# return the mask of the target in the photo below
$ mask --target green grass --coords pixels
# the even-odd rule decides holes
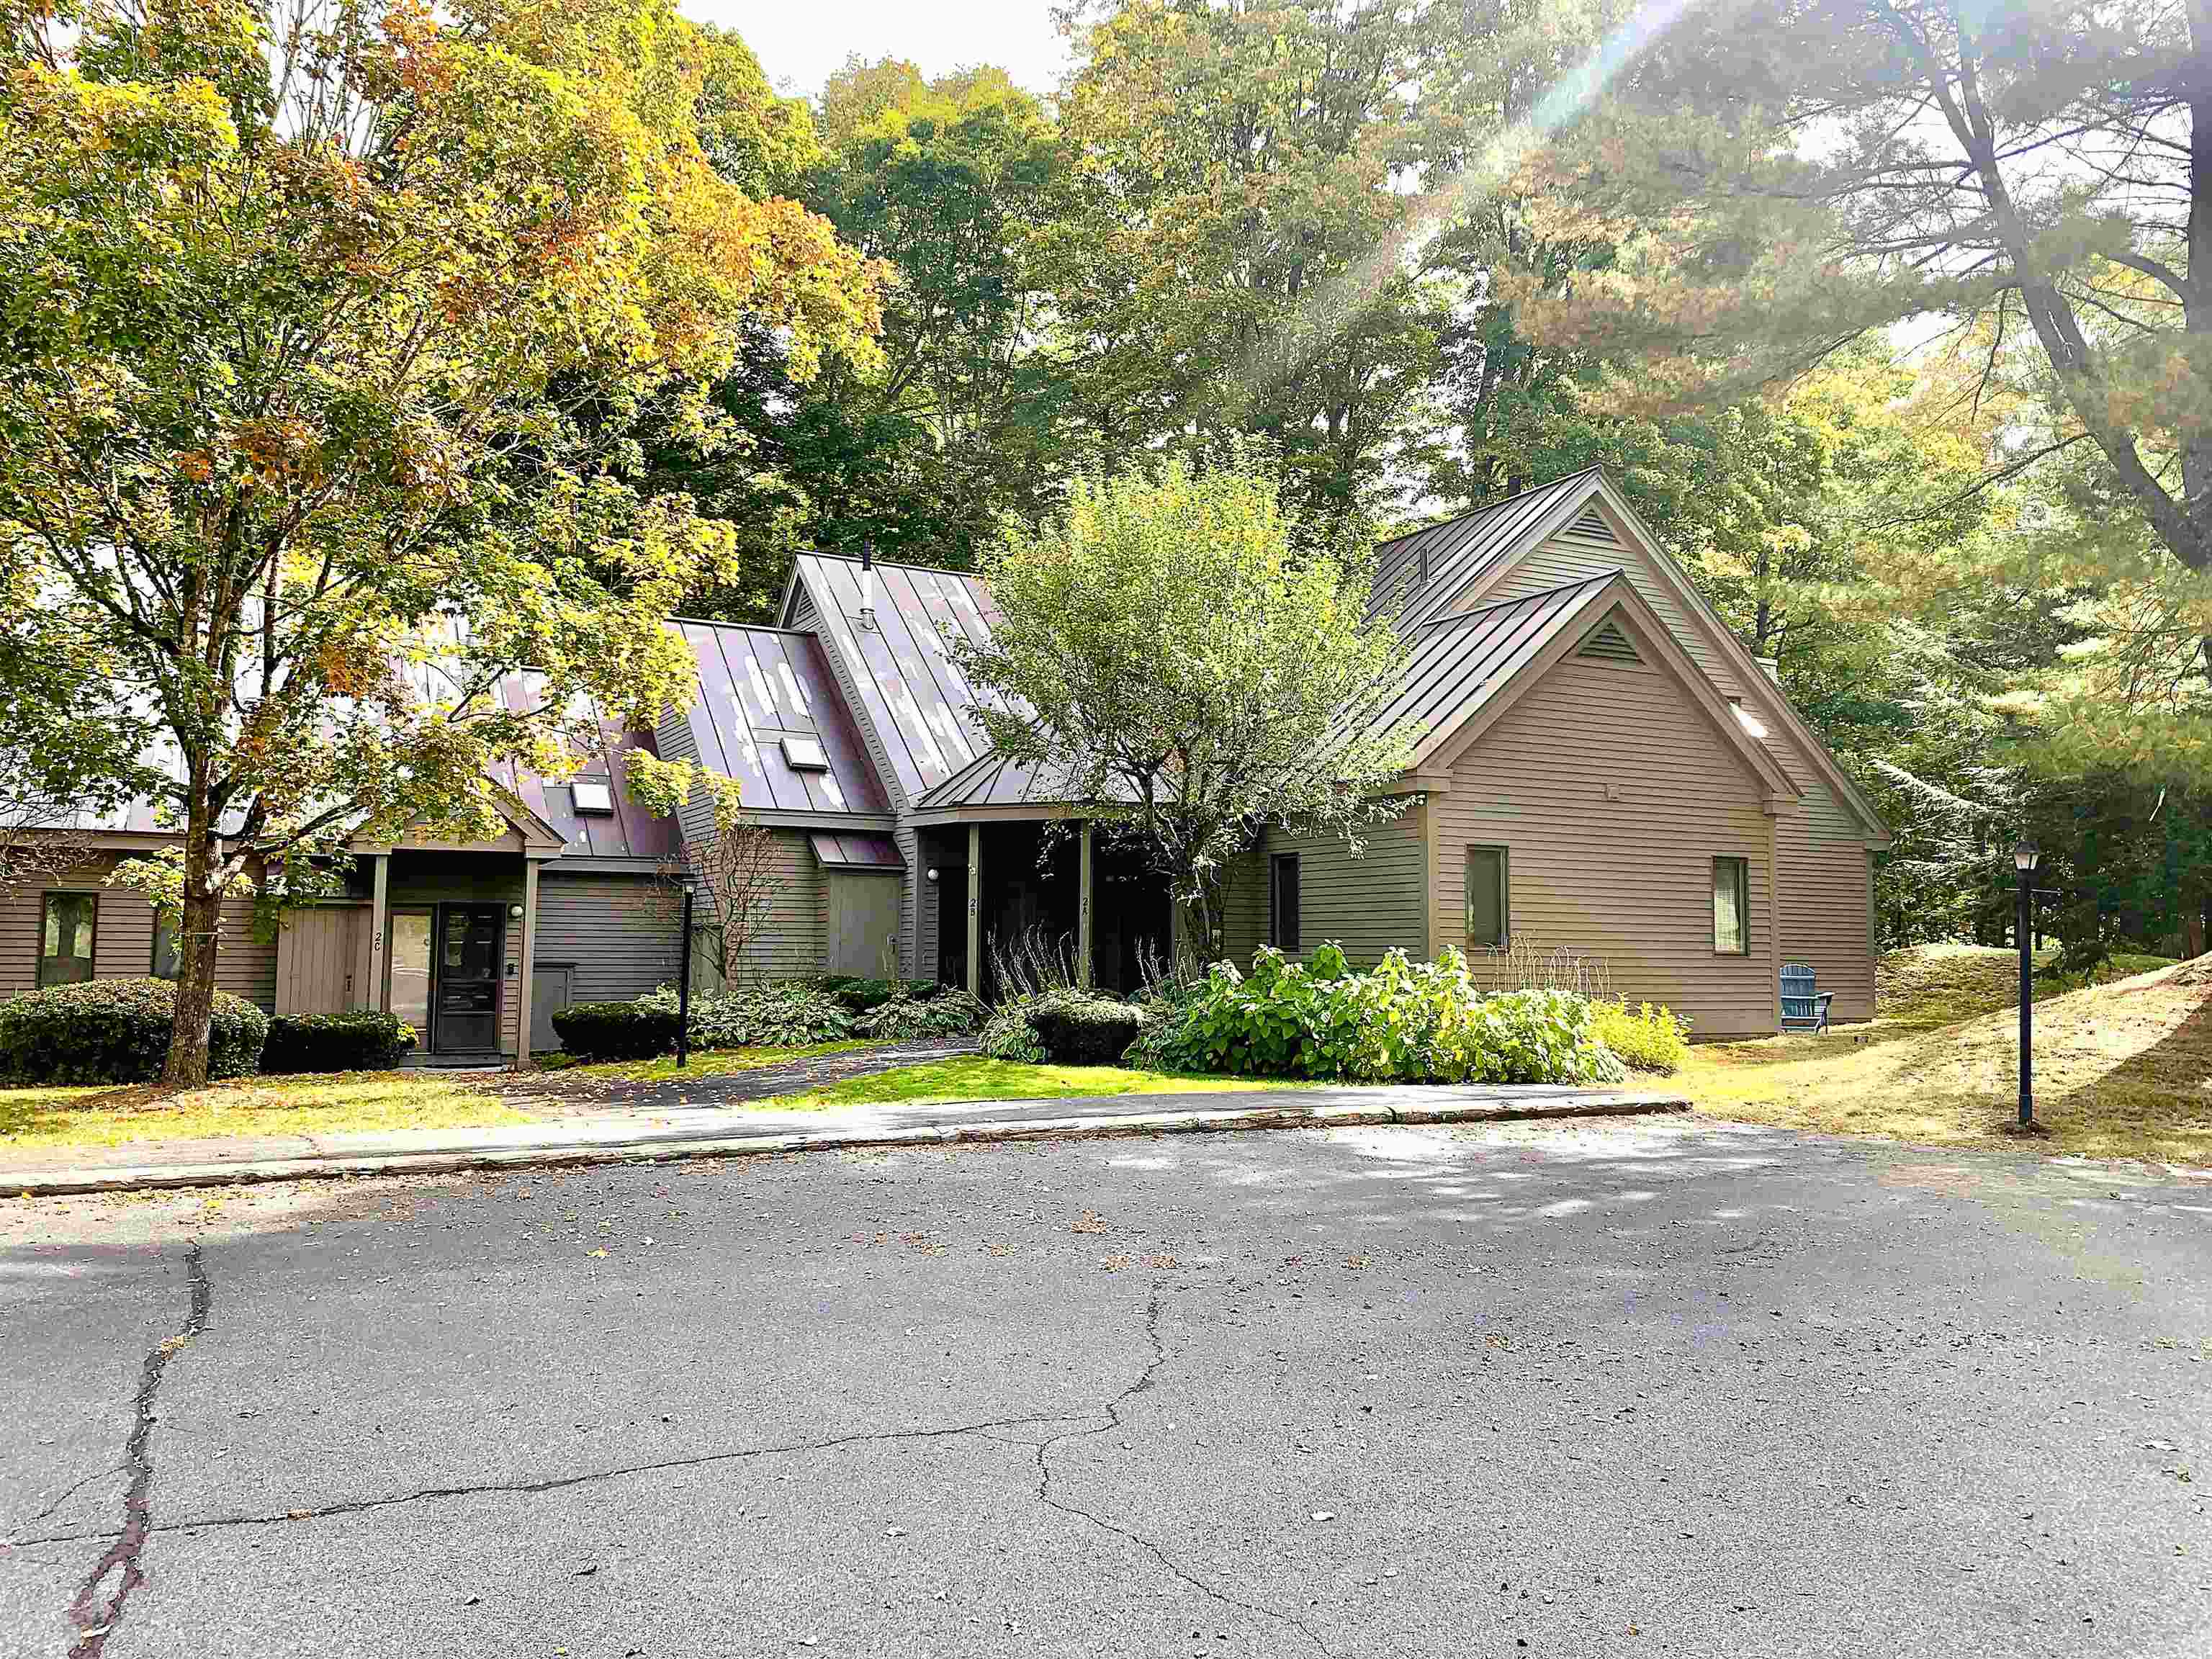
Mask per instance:
[[[898,1068],[821,1088],[750,1103],[752,1109],[822,1110],[886,1103],[925,1103],[1063,1097],[1102,1097],[1204,1091],[1243,1092],[1309,1086],[1280,1079],[1176,1076],[1110,1066],[1032,1066],[969,1055]]]
[[[538,1070],[549,1075],[594,1080],[651,1082],[744,1072],[787,1061],[867,1049],[885,1045],[883,1039],[849,1039],[803,1046],[740,1048],[726,1049],[695,1051],[689,1055],[687,1067],[678,1070],[672,1054],[647,1060],[576,1063],[556,1054],[540,1062]]]
[[[1696,1046],[1677,1082],[1700,1112],[1714,1116],[1831,1133],[1869,1134],[1939,1145],[1996,1145],[2017,1111],[2017,955],[2003,951],[1947,944],[1891,953],[1877,967],[1877,1019],[1872,1024],[1746,1042]],[[2212,1165],[2212,967],[2202,961],[2177,967],[2163,957],[2122,957],[2083,981],[2036,981],[2036,1115],[2050,1133],[2029,1144],[2059,1153]]]
[[[149,1085],[37,1086],[0,1090],[0,1158],[44,1157],[70,1147],[114,1146],[141,1141],[501,1125],[533,1121],[476,1079],[422,1071],[239,1079],[165,1097]]]

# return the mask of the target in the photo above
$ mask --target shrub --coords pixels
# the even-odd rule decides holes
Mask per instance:
[[[707,1049],[762,1046],[808,1046],[850,1038],[855,1030],[855,1020],[836,997],[811,981],[795,980],[692,996],[690,1012],[689,1042],[694,1048]],[[677,991],[665,986],[638,1001],[664,1014],[670,1023],[672,1048],[678,1005]]]
[[[264,1073],[317,1073],[392,1069],[419,1041],[415,1029],[390,1013],[356,1009],[345,1012],[282,1016],[272,1018],[260,1060]]]
[[[1144,1049],[1177,1069],[1382,1081],[1574,1084],[1610,1079],[1620,1070],[1592,1036],[1589,1001],[1571,991],[1529,988],[1485,995],[1475,987],[1461,952],[1448,949],[1436,963],[1414,963],[1395,949],[1370,973],[1352,973],[1339,948],[1325,944],[1302,966],[1263,946],[1248,979],[1228,963],[1216,964],[1202,988]]]
[[[1028,1021],[1050,1061],[1070,1065],[1099,1065],[1117,1063],[1141,1030],[1144,1016],[1135,1005],[1103,995],[1051,999],[1037,1003],[1028,1012]]]
[[[1047,1061],[1048,1054],[1028,1018],[1033,999],[1019,997],[993,1010],[980,1035],[979,1047],[986,1057],[1018,1063],[1042,1065]]]
[[[988,1012],[981,1002],[962,988],[940,990],[931,981],[931,989],[939,993],[926,1000],[907,992],[879,1002],[858,1017],[854,1023],[858,1034],[872,1038],[908,1039],[963,1036],[975,1032],[984,1025]]]
[[[861,1016],[894,1000],[927,1000],[936,996],[941,988],[934,980],[896,980],[830,975],[810,981],[796,981],[828,993],[851,1013]]]
[[[1594,1001],[1590,1010],[1593,1033],[1607,1049],[1630,1067],[1643,1072],[1672,1076],[1686,1061],[1688,1023],[1663,1006],[1656,1007],[1645,1001],[1632,1013],[1622,1000]]]
[[[631,1001],[575,1004],[552,1013],[552,1023],[567,1052],[585,1060],[646,1060],[674,1050],[679,1024],[672,1002],[665,1008],[653,1006],[649,998]]]
[[[0,1072],[37,1083],[137,1083],[156,1078],[167,1056],[175,1009],[175,986],[168,981],[149,978],[94,980],[25,994],[0,1003]],[[210,1040],[210,1077],[247,1076],[256,1069],[269,1031],[269,1018],[258,1007],[220,990],[215,995]]]

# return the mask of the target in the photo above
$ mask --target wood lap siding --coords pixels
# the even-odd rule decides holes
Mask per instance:
[[[1425,861],[1425,806],[1415,805],[1394,821],[1365,828],[1361,854],[1355,858],[1339,837],[1287,836],[1273,829],[1265,833],[1260,846],[1233,860],[1224,902],[1224,953],[1241,968],[1249,967],[1254,951],[1267,940],[1269,927],[1268,857],[1278,853],[1299,854],[1299,951],[1285,954],[1304,961],[1323,943],[1336,942],[1355,965],[1369,966],[1391,948],[1403,948],[1418,961],[1430,954],[1423,873]]]
[[[556,861],[540,873],[536,964],[572,964],[571,996],[577,1002],[628,1000],[676,982],[679,971],[680,899],[672,904],[664,885],[649,875],[560,874]]]
[[[1559,946],[1604,961],[1614,994],[1666,1004],[1691,1019],[1699,1038],[1774,1030],[1769,827],[1759,785],[1743,761],[1672,678],[1656,669],[1569,659],[1554,666],[1456,761],[1449,792],[1429,798],[1434,823],[1430,945],[1465,946],[1465,858],[1468,845],[1505,846],[1510,856],[1510,933],[1546,951]],[[1748,860],[1752,934],[1748,957],[1717,957],[1713,950],[1711,860],[1737,855]],[[1468,953],[1478,974],[1486,967],[1482,953]]]
[[[826,914],[821,872],[805,831],[780,829],[773,830],[769,898],[738,965],[741,977],[779,978],[821,973],[825,948]]]
[[[1764,747],[1804,795],[1794,811],[1784,814],[1777,826],[1781,960],[1812,964],[1822,989],[1835,989],[1834,1019],[1860,1022],[1874,1017],[1874,965],[1866,827],[1850,807],[1838,799],[1820,771],[1784,730],[1777,728]],[[1606,569],[1620,568],[1724,696],[1744,690],[1734,661],[1718,650],[1690,617],[1643,549],[1620,538],[1595,506],[1524,558],[1498,581],[1468,598],[1462,607],[1526,596]]]
[[[1813,966],[1820,991],[1835,993],[1831,1018],[1837,1021],[1867,1021],[1875,1016],[1874,956],[1869,938],[1871,897],[1869,887],[1869,859],[1854,815],[1835,799],[1824,782],[1814,781],[1796,812],[1784,816],[1777,825],[1781,872],[1781,961]]]
[[[113,854],[70,875],[0,892],[0,997],[36,989],[44,893],[71,889],[96,893],[98,902],[94,972],[98,978],[143,977],[149,974],[154,920],[152,907],[134,891],[101,885],[124,854]],[[217,988],[274,1012],[276,974],[276,944],[253,937],[254,908],[251,897],[234,897],[223,904],[216,975]]]

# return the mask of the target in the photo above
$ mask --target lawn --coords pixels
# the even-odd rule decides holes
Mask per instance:
[[[544,1057],[533,1074],[590,1082],[656,1082],[744,1072],[780,1063],[887,1046],[884,1039],[860,1038],[788,1047],[752,1047],[690,1052],[686,1067],[678,1069],[672,1054],[641,1060],[575,1063],[559,1053]]]
[[[165,1097],[149,1086],[45,1086],[0,1089],[0,1157],[49,1157],[58,1150],[170,1139],[445,1127],[518,1123],[532,1119],[484,1086],[486,1079],[421,1071],[242,1079]]]
[[[748,1109],[821,1110],[894,1103],[912,1104],[1055,1097],[1101,1097],[1200,1091],[1238,1092],[1304,1086],[1281,1079],[1175,1076],[1112,1066],[1034,1066],[964,1054],[858,1078],[821,1088],[749,1103]]]
[[[1875,1134],[1945,1146],[2003,1145],[2003,1127],[2017,1115],[2017,957],[2009,951],[1939,945],[1893,953],[1881,963],[1875,1024],[1743,1043],[1697,1047],[1676,1082],[1706,1115],[1832,1133]],[[2173,965],[2160,958],[2121,957],[2089,984],[2039,981],[2035,1023],[2036,1112],[2050,1135],[2030,1144],[2065,1153],[2212,1166],[2212,959]]]

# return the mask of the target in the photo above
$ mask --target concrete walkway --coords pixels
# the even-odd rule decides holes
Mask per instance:
[[[811,1150],[1345,1125],[1486,1122],[1686,1111],[1687,1102],[1674,1094],[1564,1087],[1468,1088],[1395,1085],[1225,1091],[881,1105],[811,1112],[750,1110],[710,1105],[623,1110],[501,1127],[170,1141],[82,1150],[65,1164],[0,1164],[0,1193],[49,1195],[334,1177],[789,1152]]]

